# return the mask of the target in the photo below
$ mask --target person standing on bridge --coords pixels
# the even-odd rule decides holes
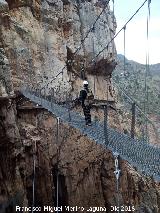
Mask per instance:
[[[86,125],[90,126],[91,124],[91,113],[90,115],[91,105],[93,101],[94,97],[94,96],[92,92],[89,88],[88,85],[88,81],[84,80],[86,81],[83,81],[83,88],[80,92],[79,100],[80,100],[83,110],[83,111],[85,118]]]

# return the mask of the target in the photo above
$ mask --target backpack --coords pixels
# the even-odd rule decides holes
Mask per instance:
[[[86,88],[85,90],[87,94],[86,99],[85,97],[84,103],[85,105],[89,105],[93,104],[94,96],[91,90],[89,88],[87,92]]]

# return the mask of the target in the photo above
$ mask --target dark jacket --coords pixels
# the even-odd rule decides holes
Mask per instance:
[[[82,105],[83,108],[85,106],[84,103],[84,102],[87,96],[87,91],[85,91],[89,89],[86,88],[84,90],[83,88],[80,92],[80,94],[79,99]]]

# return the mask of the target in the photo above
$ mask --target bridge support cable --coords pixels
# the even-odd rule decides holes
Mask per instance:
[[[136,113],[136,104],[135,103],[136,102],[132,103],[132,113],[131,126],[131,136],[134,140],[135,134],[135,127]]]
[[[121,133],[114,129],[107,127],[108,134],[108,138],[109,144],[107,148],[113,152],[118,152],[121,157],[126,160],[132,165],[136,167],[140,171],[144,171],[146,175],[153,176],[156,180],[160,181],[160,157],[159,159],[160,153],[160,149],[149,144],[140,139],[132,138],[128,135]],[[68,122],[68,116],[66,116],[66,108],[61,106],[56,103],[53,103],[53,107],[51,109],[51,105],[48,100],[43,101],[43,107],[49,111],[53,114],[62,119],[63,122],[67,122],[71,126],[80,130],[83,135],[87,135],[90,139],[94,140],[101,144],[105,146],[104,133],[104,124],[100,122],[97,122],[90,127],[86,128],[85,125],[84,118],[79,113],[72,111],[70,112],[73,118],[71,122]],[[25,87],[22,91],[23,95],[31,100],[36,103],[40,104],[43,97],[40,98],[34,95],[34,91],[31,91]]]
[[[115,169],[114,173],[116,178],[116,185],[117,199],[117,206],[119,207],[118,210],[119,213],[120,209],[119,211],[120,206],[120,198],[119,185],[119,181],[121,169],[120,171],[119,167],[119,163],[118,159],[119,157],[119,153],[115,152],[113,152],[114,157],[115,161]]]
[[[59,173],[57,168],[57,172],[56,176],[57,180],[56,185],[57,190],[56,197],[57,202],[56,205],[57,209],[57,213],[58,213],[59,201]]]
[[[96,92],[96,61],[94,61],[94,67],[93,71],[94,79],[93,88],[94,96],[95,98]],[[95,57],[95,43],[94,39],[95,27],[92,29],[92,39],[93,53]]]
[[[137,108],[139,112],[151,123],[152,123],[153,126],[153,124],[151,120],[150,120],[144,112],[138,105],[138,104],[135,99],[129,96],[128,96],[127,92],[123,89],[112,79],[112,81],[116,87],[120,90],[123,95],[124,93],[124,95],[128,100],[128,102],[133,103],[135,102],[136,104],[136,110]]]
[[[150,135],[150,133],[152,134],[151,130],[152,128],[157,136],[155,137],[159,138],[158,133],[156,129],[155,123],[149,119],[148,114],[147,116],[141,108],[140,108],[138,103],[137,100],[132,97],[131,97],[128,95],[126,90],[122,88],[116,83],[114,79],[112,79],[113,84],[118,88],[119,93],[118,91],[119,96],[118,97],[120,98],[119,102],[123,104],[125,107],[125,108],[132,118],[133,112],[133,110],[130,111],[130,107],[127,105],[131,105],[130,106],[134,103],[135,103],[135,121],[135,128],[141,129],[141,135],[140,132],[135,132],[135,136],[133,137],[137,137],[141,139],[143,138],[143,141],[146,141],[147,137],[146,134]],[[148,125],[150,125],[150,128],[147,129],[147,133],[145,130],[145,126],[147,120]],[[131,125],[133,125],[132,123],[131,121]],[[122,100],[123,97],[123,102]],[[149,143],[149,140],[148,141]]]
[[[35,205],[35,183],[36,169],[36,153],[37,151],[36,140],[34,144],[33,157],[33,174],[32,189],[32,213],[33,213],[33,209],[35,208],[33,208]]]
[[[100,51],[99,52],[91,61],[88,65],[92,63],[107,47],[108,49],[109,44],[117,37],[119,33],[123,30],[124,26],[126,26],[133,18],[139,11],[144,5],[148,0],[145,0],[144,2],[131,17],[125,24],[116,34],[108,43],[104,48]],[[91,32],[94,27],[96,23],[107,6],[107,5],[108,1],[105,6],[97,18],[92,26],[89,30],[81,43],[80,47],[78,47],[76,51],[73,53],[76,54],[79,49],[81,49],[82,42],[84,42],[84,41],[88,36],[90,32]],[[47,86],[54,81],[61,73],[62,75],[64,70],[67,66],[67,63],[58,74],[49,82],[43,87],[42,86],[41,90],[45,88],[45,87],[49,87]]]
[[[145,93],[144,98],[144,113],[147,113],[149,110],[149,99],[148,88],[147,81],[149,73],[149,63],[150,65],[149,58],[149,31],[150,15],[150,8],[151,0],[148,0],[147,11],[147,16],[146,33],[146,43],[147,41],[146,50],[146,66],[145,75],[145,79],[144,83],[145,81],[144,95]],[[144,125],[145,123],[144,127],[145,125],[144,135],[146,135],[146,138],[143,139],[147,140],[149,139],[148,132],[148,124],[147,120],[144,120]]]
[[[96,19],[92,25],[87,32],[83,39],[81,39],[81,43],[80,46],[78,46],[74,53],[73,54],[73,55],[77,54],[78,51],[82,48],[85,41],[88,37],[88,36],[93,29],[94,29],[97,22],[100,18],[103,13],[104,13],[108,5],[109,1],[110,0],[107,0],[107,1],[99,15],[98,15]],[[58,74],[49,82],[47,84],[41,88],[41,90],[48,86],[50,84],[61,74],[63,75],[64,70],[67,66],[67,63]]]
[[[109,1],[110,0],[107,0],[107,1],[99,15],[98,15],[96,19],[90,28],[87,32],[84,38],[83,39],[82,41],[81,39],[81,44],[80,45],[76,50],[74,53],[75,55],[81,48],[81,46],[83,46],[85,40],[88,36],[89,34],[95,26],[100,17],[104,12],[108,5]]]
[[[94,93],[94,99],[96,96],[96,75],[97,77],[96,70],[96,62],[94,62],[94,86],[93,84],[94,91],[93,89]]]
[[[104,48],[100,51],[99,52],[95,57],[95,58],[92,59],[90,63],[92,63],[95,59],[96,58],[106,49],[107,49],[109,45],[113,40],[114,39],[115,39],[124,28],[124,26],[128,26],[127,25],[134,17],[140,10],[145,4],[148,0],[145,0],[143,3],[136,11],[130,18],[123,26],[115,35],[107,44]]]
[[[57,132],[56,136],[57,148],[57,165],[56,180],[56,190],[57,188],[56,193],[56,201],[57,213],[58,213],[59,201],[59,170],[58,166],[59,158],[59,131],[60,123],[60,119],[61,118],[57,117]]]
[[[126,24],[123,29],[124,31],[124,76],[127,76],[126,69],[126,56],[125,58],[126,54]]]
[[[105,145],[107,149],[109,143],[108,136],[108,104],[107,104],[105,105],[104,106],[104,133]]]
[[[88,65],[92,63],[95,59],[96,58],[107,48],[108,48],[109,44],[117,37],[119,33],[123,30],[124,26],[126,26],[133,18],[139,11],[144,5],[148,0],[145,0],[144,2],[131,17],[125,24],[116,34],[108,43],[104,48],[100,51],[99,52],[91,61]],[[78,47],[76,51],[73,53],[76,54],[79,50],[80,49],[81,49],[82,42],[84,42],[86,38],[87,38],[89,34],[92,30],[92,27],[93,29],[95,25],[98,20],[103,12],[104,12],[107,6],[108,2],[107,0],[107,2],[103,9],[99,15],[96,19],[92,26],[89,30],[81,43],[80,47]],[[67,63],[58,74],[49,82],[43,87],[42,86],[41,90],[45,88],[45,87],[49,87],[47,86],[54,81],[59,75],[63,73],[64,69],[67,67]]]

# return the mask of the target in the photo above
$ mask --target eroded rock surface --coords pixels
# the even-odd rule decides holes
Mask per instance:
[[[114,34],[116,29],[116,24],[115,19],[106,2],[100,1],[54,1],[7,1],[9,10],[3,9],[0,18],[2,24],[1,37],[2,46],[5,46],[5,50],[10,63],[14,86],[16,90],[24,81],[34,87],[42,87],[50,82],[46,91],[49,93],[51,88],[59,89],[62,94],[64,90],[71,91],[72,89],[74,97],[82,83],[81,77],[88,79],[93,89],[93,77],[94,75],[97,87],[97,96],[101,99],[106,98],[106,94],[100,92],[100,85],[111,85],[110,79],[112,70],[116,66],[114,61],[116,52],[114,42],[110,43],[106,49],[97,57],[95,61],[91,63],[91,61],[106,45],[110,41]],[[63,68],[63,82],[61,74],[55,80],[51,81]],[[89,30],[94,23],[98,15],[100,15],[100,17],[95,24],[93,29],[90,33]],[[106,76],[106,80],[101,80],[102,76]],[[89,73],[92,77],[88,76]]]
[[[16,93],[24,83],[35,88],[40,88],[52,81],[47,88],[46,93],[51,95],[52,87],[64,96],[71,91],[74,98],[80,90],[83,77],[88,80],[92,89],[96,86],[95,98],[100,99],[107,99],[114,100],[114,92],[111,82],[112,71],[116,64],[114,60],[116,52],[114,43],[112,43],[91,63],[92,59],[104,48],[114,35],[116,28],[115,19],[108,5],[105,10],[84,42],[81,42],[107,2],[102,1],[76,1],[72,0],[66,1],[36,0],[32,1],[14,0],[0,0],[0,96],[0,205],[0,212],[15,212],[15,205],[32,206],[33,202],[33,176],[35,180],[35,206],[42,206],[47,205],[56,206],[57,178],[57,172],[59,176],[59,205],[80,206],[86,209],[93,206],[105,207],[109,213],[112,206],[117,205],[118,197],[116,186],[114,158],[112,153],[81,135],[78,131],[60,123],[58,138],[57,134],[57,120],[45,110],[19,96],[15,99],[10,98],[13,94],[13,89]],[[160,186],[151,179],[139,174],[126,162],[120,159],[121,176],[119,186],[119,200],[121,205],[135,207],[137,213],[146,212],[158,213],[160,209]],[[115,111],[109,111],[111,127],[116,127],[121,131],[122,127]],[[92,111],[92,116],[98,114],[102,119],[102,110]],[[61,71],[64,66],[63,75],[59,75],[54,81],[53,78]],[[34,168],[34,156],[35,158],[35,177],[33,172]],[[74,53],[81,44],[81,49]]]
[[[41,205],[49,201],[48,194],[44,195],[52,185],[53,186],[52,191],[55,206],[56,200],[56,175],[58,170],[59,178],[59,199],[60,205],[79,206],[83,207],[87,209],[92,206],[104,207],[107,208],[107,212],[111,212],[111,206],[117,206],[118,200],[118,195],[116,189],[115,166],[115,162],[113,154],[94,142],[89,140],[78,131],[60,122],[58,133],[59,137],[57,137],[57,119],[52,117],[49,113],[42,110],[33,114],[32,112],[29,117],[27,111],[25,114],[21,112],[20,115],[24,115],[19,119],[20,126],[19,127],[25,146],[31,146],[30,150],[34,149],[34,143],[37,142],[37,159],[36,163],[38,172],[39,172],[38,167],[42,167],[40,180],[37,176],[37,181],[43,180],[42,181],[41,185],[45,201],[41,197],[41,192],[37,186],[37,198],[42,201]],[[159,212],[159,199],[160,193],[159,188],[160,186],[151,179],[140,174],[125,161],[119,158],[119,164],[121,171],[119,183],[119,199],[120,205],[135,208],[135,212],[139,213],[144,212]],[[43,183],[45,182],[43,175],[46,174],[45,178],[48,178],[47,185]],[[30,156],[33,162],[33,152]]]

